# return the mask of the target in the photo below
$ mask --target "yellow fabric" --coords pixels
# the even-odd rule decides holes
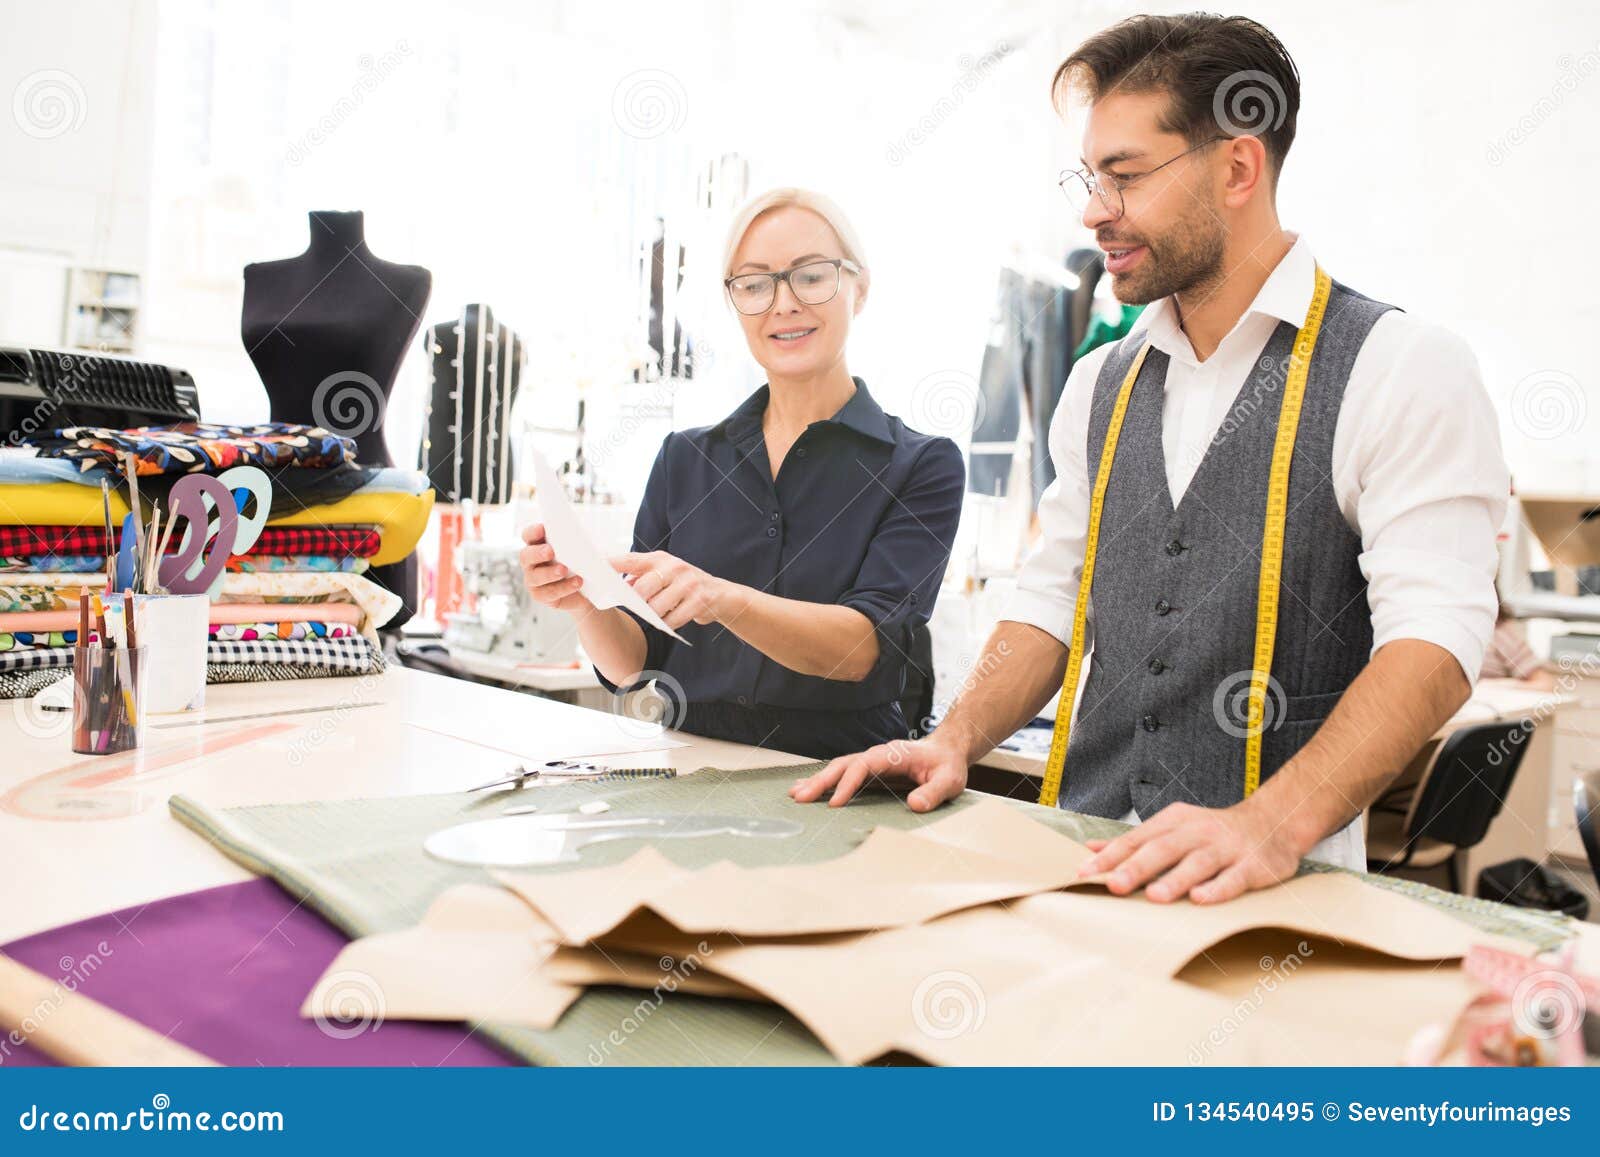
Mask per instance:
[[[51,483],[0,484],[0,524],[15,525],[103,526],[102,494],[99,488],[75,483],[55,482]],[[111,494],[111,511],[114,524],[119,525],[129,508],[122,494],[114,487]]]
[[[395,492],[358,493],[332,503],[311,506],[288,515],[269,519],[270,526],[315,526],[366,525],[378,527],[382,536],[379,552],[370,560],[373,565],[383,565],[401,560],[413,551],[425,530],[434,500],[432,489],[414,495]],[[100,489],[75,483],[0,484],[0,524],[19,525],[101,526],[104,521]],[[114,524],[119,526],[129,509],[123,496],[113,487],[110,507]]]
[[[370,560],[373,565],[384,565],[401,560],[413,551],[425,531],[434,501],[434,491],[430,489],[415,495],[391,492],[352,495],[333,503],[313,506],[283,517],[269,518],[269,526],[311,526],[366,525],[377,526],[382,533],[379,552]]]

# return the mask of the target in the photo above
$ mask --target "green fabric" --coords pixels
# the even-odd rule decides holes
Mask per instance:
[[[618,815],[660,812],[778,816],[802,820],[806,831],[786,840],[728,837],[661,841],[659,851],[684,867],[698,868],[723,859],[750,866],[820,861],[844,855],[878,825],[906,829],[920,826],[985,798],[969,793],[929,816],[912,813],[888,790],[870,790],[845,809],[796,805],[785,795],[789,783],[822,765],[806,764],[747,771],[702,770],[689,777],[533,787],[514,792],[448,794],[214,809],[183,795],[170,799],[172,814],[243,866],[273,879],[352,937],[414,926],[440,892],[459,883],[490,882],[484,869],[444,864],[423,853],[424,837],[451,824],[495,816],[509,806],[536,803],[542,813],[563,812],[591,799],[604,799]],[[503,1025],[479,1025],[477,1029],[519,1058],[538,1064],[739,1065],[822,1065],[836,1063],[807,1030],[781,1010],[766,1004],[671,994],[656,1008],[650,992],[595,988],[584,995],[551,1031]],[[1484,929],[1548,947],[1570,935],[1563,920],[1443,893],[1422,885],[1368,876],[1368,881],[1415,897]],[[1017,802],[1033,818],[1079,841],[1116,835],[1126,824]],[[639,841],[594,844],[583,852],[584,867],[617,863],[639,850]],[[567,865],[522,871],[564,871]],[[1340,869],[1306,864],[1305,871]]]
[[[1119,339],[1131,331],[1135,322],[1142,312],[1143,305],[1122,305],[1116,321],[1109,321],[1099,313],[1092,316],[1084,337],[1072,354],[1075,361],[1097,347]]]

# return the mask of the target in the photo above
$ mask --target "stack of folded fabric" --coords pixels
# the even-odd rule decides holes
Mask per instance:
[[[194,424],[158,429],[117,430],[70,428],[39,437],[27,451],[0,451],[0,698],[32,694],[71,664],[77,628],[76,602],[79,589],[103,590],[108,550],[100,481],[111,482],[111,523],[118,528],[129,509],[121,455],[135,454],[141,499],[167,507],[171,484],[187,472],[219,473],[236,465],[255,465],[267,471],[273,490],[269,522],[247,554],[230,558],[212,609],[207,674],[212,683],[374,673],[385,666],[377,631],[399,611],[401,599],[362,576],[370,566],[400,560],[413,550],[426,525],[433,497],[425,476],[415,472],[353,465],[354,443],[317,428],[274,423],[250,428]]]

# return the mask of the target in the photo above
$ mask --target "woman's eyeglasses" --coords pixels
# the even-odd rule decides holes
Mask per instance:
[[[768,312],[775,302],[778,283],[787,281],[796,299],[803,304],[815,306],[825,304],[836,296],[839,288],[841,269],[858,276],[861,268],[847,259],[840,258],[807,262],[784,271],[739,274],[726,278],[724,282],[730,301],[738,312],[745,315],[759,315]]]

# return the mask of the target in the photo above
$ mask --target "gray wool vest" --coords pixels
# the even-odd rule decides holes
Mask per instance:
[[[1177,800],[1215,808],[1243,799],[1248,685],[1252,666],[1260,563],[1270,462],[1296,325],[1281,322],[1259,356],[1176,508],[1172,502],[1164,465],[1162,422],[1167,355],[1151,348],[1130,397],[1105,497],[1091,597],[1094,649],[1065,765],[1062,807],[1118,819],[1132,808],[1144,819]],[[1338,508],[1332,483],[1332,446],[1344,390],[1357,354],[1378,317],[1390,308],[1334,283],[1309,370],[1291,468],[1276,639],[1262,737],[1263,782],[1308,741],[1368,660],[1372,639],[1366,584],[1357,563],[1362,544]],[[1089,480],[1097,474],[1112,409],[1144,336],[1137,330],[1110,353],[1094,386],[1087,447]]]

